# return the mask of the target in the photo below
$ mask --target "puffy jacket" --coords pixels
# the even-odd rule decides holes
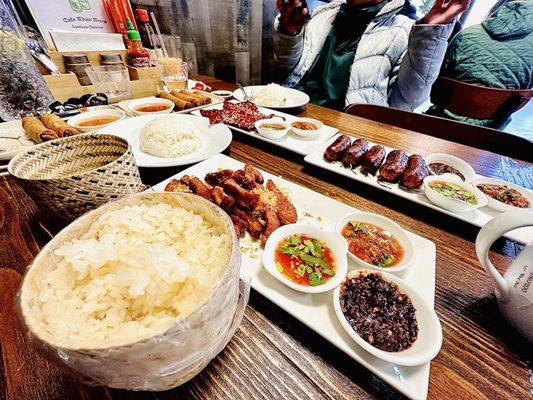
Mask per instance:
[[[413,110],[424,102],[429,96],[430,89],[437,77],[446,51],[448,39],[453,30],[454,23],[443,25],[415,24],[414,7],[408,0],[390,0],[369,24],[360,40],[351,69],[345,104],[368,103],[393,107],[406,110]],[[289,74],[284,85],[293,88],[309,69],[318,55],[323,45],[343,1],[337,0],[314,11],[312,17],[301,33],[293,37],[282,34],[278,31],[279,15],[275,20],[274,47],[276,59],[280,68]]]
[[[481,24],[467,28],[455,35],[450,44],[443,64],[442,75],[461,81],[490,87],[508,89],[530,89],[533,85],[533,0],[516,1],[512,0],[505,3],[501,6],[487,19]],[[463,117],[452,113],[446,110],[440,111],[433,109],[431,114],[444,116],[459,121],[498,128],[503,126],[496,126],[496,122],[491,120],[481,120]]]

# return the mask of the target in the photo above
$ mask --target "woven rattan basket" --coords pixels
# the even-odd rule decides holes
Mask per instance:
[[[63,366],[66,370],[86,383],[127,389],[160,391],[169,389],[185,383],[201,371],[226,345],[241,322],[248,299],[250,285],[239,283],[241,255],[237,238],[229,216],[212,203],[196,195],[180,193],[152,193],[134,195],[108,204],[86,214],[72,223],[55,236],[41,251],[27,271],[19,292],[19,314],[26,336],[33,345],[51,359]],[[85,234],[93,222],[106,212],[114,211],[129,206],[163,204],[186,209],[202,216],[231,237],[230,254],[219,280],[203,303],[197,305],[197,309],[184,318],[178,317],[172,326],[156,335],[110,347],[96,347],[88,343],[82,348],[74,348],[58,343],[48,331],[42,328],[39,315],[40,283],[59,261],[59,256],[54,252],[64,244]]]
[[[69,222],[86,212],[108,202],[145,189],[141,181],[138,168],[129,145],[127,141],[116,136],[104,134],[81,134],[44,143],[31,148],[14,157],[8,165],[8,171],[21,185],[40,207],[42,211],[50,213],[64,222]]]

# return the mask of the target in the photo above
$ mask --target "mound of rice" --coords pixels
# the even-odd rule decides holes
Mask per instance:
[[[162,332],[170,327],[178,316],[185,317],[202,305],[222,276],[231,255],[230,237],[201,216],[183,208],[171,206],[164,204],[129,206],[102,214],[80,238],[68,242],[55,250],[55,255],[60,257],[56,267],[38,283],[40,296],[37,300],[38,319],[43,331],[56,343],[75,348],[89,343],[93,346],[111,346],[135,341]]]
[[[264,88],[253,93],[253,100],[258,104],[265,106],[282,106],[286,103],[286,98],[284,94],[284,88],[278,84],[270,83],[264,87]]]
[[[149,122],[143,127],[140,137],[140,147],[143,152],[159,157],[166,158],[170,158],[177,157],[189,154],[200,148],[201,142],[197,134],[197,128],[187,117],[176,115],[167,115],[155,119]]]

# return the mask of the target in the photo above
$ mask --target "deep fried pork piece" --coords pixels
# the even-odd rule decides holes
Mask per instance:
[[[164,190],[167,192],[186,192],[191,193],[191,191],[187,185],[176,179],[173,179],[166,185]]]
[[[231,212],[233,210],[235,203],[235,199],[231,196],[225,194],[223,188],[219,186],[215,186],[212,191],[211,196],[211,200],[220,207],[227,212]]]
[[[234,215],[239,218],[247,222],[247,229],[251,236],[255,238],[259,238],[264,229],[264,227],[260,220],[261,215],[256,212],[246,212],[240,209],[234,209]]]
[[[259,195],[245,189],[238,184],[234,179],[230,178],[222,182],[222,186],[225,192],[231,196],[235,198],[237,204],[243,208],[249,210],[253,210],[257,205],[259,201]]]
[[[264,245],[271,233],[281,226],[281,223],[279,219],[276,211],[270,206],[266,206],[263,210],[263,218],[265,222],[264,230],[261,235],[261,243]]]
[[[227,179],[231,178],[234,176],[235,172],[233,170],[227,169],[223,169],[225,170],[220,170],[216,172],[206,174],[205,179],[206,183],[207,183],[213,186],[220,186],[221,183]]]
[[[264,181],[263,177],[254,167],[247,163],[244,168],[236,171],[233,177],[235,181],[241,185],[245,189],[251,190],[255,189],[259,185],[261,185]]]
[[[189,187],[193,193],[202,197],[203,197],[208,200],[211,200],[211,195],[213,191],[213,188],[207,185],[198,178],[196,177],[191,177],[188,183]]]
[[[248,228],[248,224],[247,221],[242,219],[235,215],[230,215],[230,219],[232,220],[236,233],[237,237],[242,237]]]
[[[261,202],[263,204],[271,206],[276,212],[281,225],[296,223],[298,219],[297,212],[294,206],[281,190],[279,190],[272,180],[268,180],[266,184],[266,191],[260,194]]]

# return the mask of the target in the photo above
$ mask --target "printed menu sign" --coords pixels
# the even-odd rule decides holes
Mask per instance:
[[[56,0],[52,1],[34,0],[25,0],[42,34],[49,46],[52,46],[52,41],[48,31],[53,30],[60,30],[65,31],[106,33],[113,32],[100,0]]]

